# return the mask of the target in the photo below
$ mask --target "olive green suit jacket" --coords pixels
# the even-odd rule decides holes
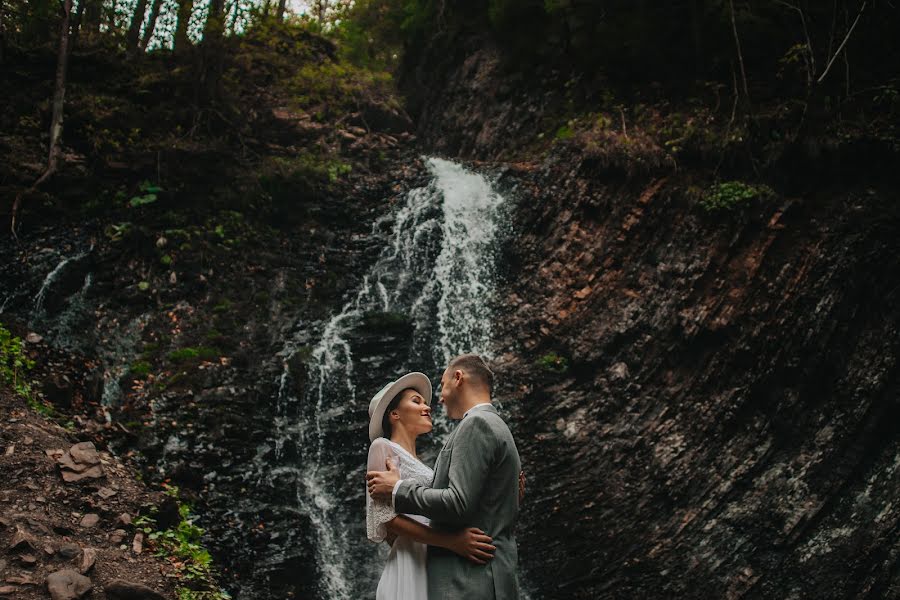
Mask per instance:
[[[477,565],[443,548],[429,547],[427,565],[429,600],[517,600],[519,596],[517,573],[517,549],[514,530],[518,512],[518,476],[522,466],[511,431],[491,404],[469,412],[452,433],[438,456],[434,469],[434,480],[430,487],[402,480],[393,498],[397,513],[418,514],[430,517],[432,527],[445,530],[456,530],[466,527],[478,527],[491,536],[497,549],[494,558],[486,565]]]

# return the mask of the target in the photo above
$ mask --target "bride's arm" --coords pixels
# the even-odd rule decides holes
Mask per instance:
[[[396,536],[404,536],[427,545],[443,547],[469,560],[474,563],[482,565],[493,558],[493,553],[497,548],[491,544],[492,538],[479,529],[475,528],[467,528],[453,533],[440,531],[422,524],[403,515],[399,515],[386,524],[387,531]]]

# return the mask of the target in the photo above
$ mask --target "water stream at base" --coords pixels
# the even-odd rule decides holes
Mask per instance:
[[[323,328],[320,342],[310,349],[293,340],[282,351],[285,367],[279,381],[275,429],[276,464],[267,467],[282,480],[288,473],[295,490],[296,509],[311,522],[321,597],[352,600],[373,595],[386,550],[367,543],[364,530],[363,468],[368,441],[366,434],[368,400],[384,383],[410,369],[426,372],[435,382],[449,358],[463,351],[489,355],[492,336],[491,305],[495,279],[494,251],[504,232],[504,201],[485,178],[453,162],[431,157],[426,163],[433,178],[427,186],[411,190],[394,213],[376,222],[372,233],[384,243],[382,251],[353,296]],[[306,393],[295,398],[291,366],[303,351],[307,369]],[[435,433],[428,442],[432,453],[449,427],[441,409],[435,407]],[[388,330],[386,347],[379,349],[379,339],[367,346],[360,341],[374,327]]]

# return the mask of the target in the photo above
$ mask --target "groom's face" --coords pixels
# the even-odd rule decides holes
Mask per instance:
[[[458,419],[462,416],[457,414],[457,410],[459,391],[459,378],[455,376],[458,371],[447,368],[442,375],[440,383],[440,398],[439,402],[443,405],[449,419]]]

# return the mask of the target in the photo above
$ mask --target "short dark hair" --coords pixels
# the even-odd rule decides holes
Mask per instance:
[[[463,371],[468,375],[485,385],[490,393],[492,392],[494,383],[494,374],[483,358],[476,354],[464,354],[456,357],[451,360],[448,366],[449,369],[454,370],[458,369]]]
[[[390,421],[390,412],[397,408],[401,399],[406,392],[410,390],[416,391],[415,388],[406,388],[400,391],[395,395],[386,408],[382,418],[382,437],[390,438],[392,431],[392,427]]]

